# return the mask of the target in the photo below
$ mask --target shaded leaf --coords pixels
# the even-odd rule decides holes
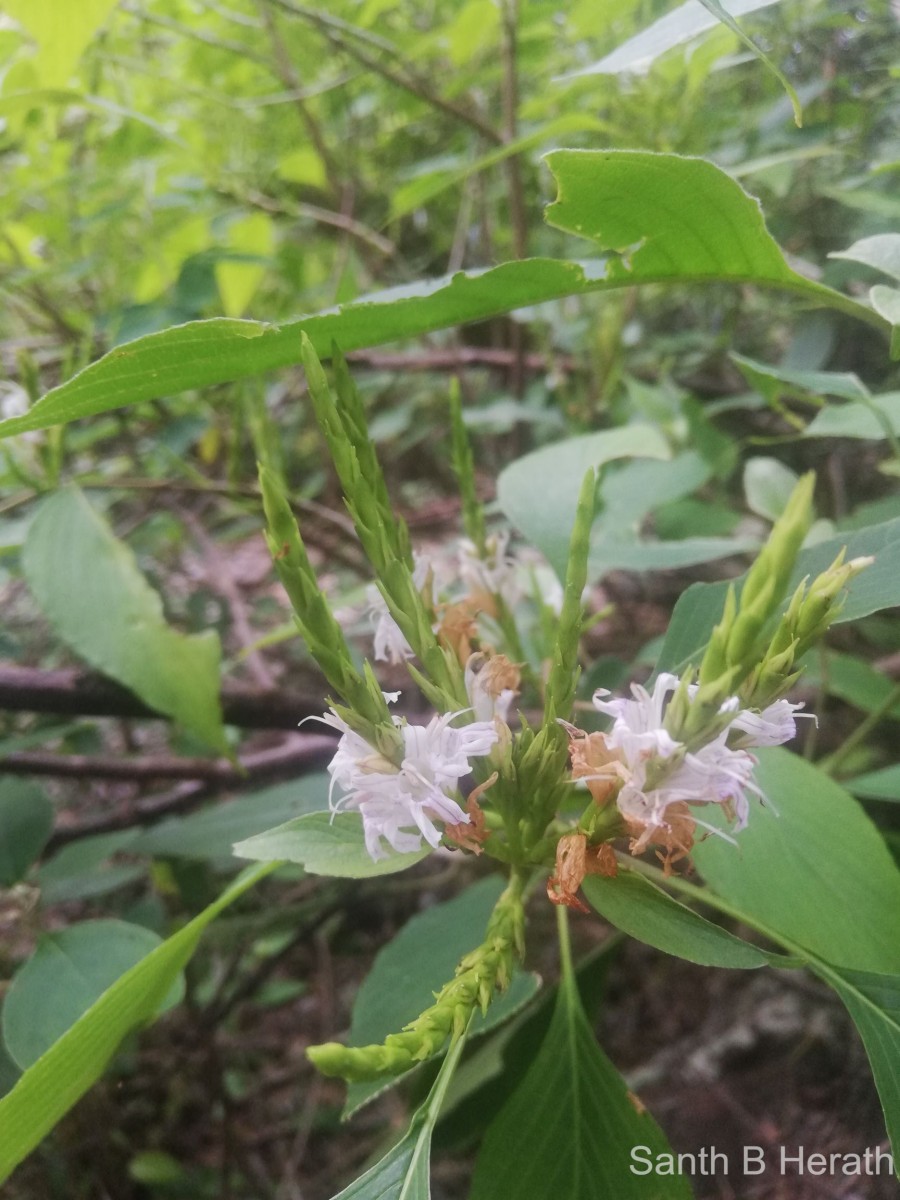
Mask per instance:
[[[876,561],[851,582],[846,602],[836,618],[836,623],[854,620],[880,610],[900,604],[900,572],[897,567],[900,550],[900,518],[846,533],[807,548],[800,555],[787,590],[788,597],[805,576],[813,577],[828,567],[842,548],[846,546],[847,558],[873,555]],[[728,587],[727,583],[696,583],[685,591],[676,604],[657,664],[657,670],[678,673],[701,656],[714,626],[720,618]]]
[[[851,795],[807,761],[782,749],[758,751],[757,783],[771,802],[765,807],[755,804],[748,827],[739,834],[739,848],[714,836],[696,846],[693,855],[697,867],[713,891],[761,925],[826,961],[856,970],[900,972],[900,872],[876,827]]]
[[[117,980],[43,1056],[27,1069],[10,1092],[0,1102],[0,1126],[5,1134],[0,1141],[0,1183],[6,1178],[101,1075],[126,1034],[154,1017],[174,981],[193,953],[203,931],[214,918],[273,868],[266,866],[247,871],[211,905]]]
[[[290,782],[259,790],[223,803],[216,803],[196,813],[183,817],[168,818],[140,833],[129,847],[130,852],[158,856],[191,858],[217,862],[232,859],[234,843],[252,836],[299,815],[328,809],[328,777],[323,773],[316,773]]]
[[[2,1023],[5,1045],[20,1068],[27,1069],[44,1053],[122,976],[161,944],[161,939],[148,929],[119,920],[103,919],[77,923],[59,931],[45,934],[39,940],[35,951],[14,976],[3,1004]],[[180,998],[180,981],[176,980],[169,992],[161,1001],[161,1007],[167,1007]]]
[[[896,1165],[895,1170],[900,1176],[900,974],[892,976],[834,968],[831,964],[813,962],[812,967],[841,997],[865,1045],[882,1105]]]
[[[479,881],[451,900],[434,906],[413,917],[379,953],[355,999],[348,1044],[358,1046],[382,1042],[387,1035],[398,1031],[433,1003],[433,996],[452,977],[459,961],[479,943],[493,908],[503,889],[504,881],[497,875]],[[484,1017],[477,1013],[470,1027],[470,1038],[499,1025],[514,1013],[536,993],[540,980],[532,973],[517,973],[505,995],[495,999]],[[345,1119],[372,1098],[398,1082],[401,1077],[349,1083],[344,1113]]]
[[[21,879],[39,855],[51,833],[54,821],[54,806],[40,787],[29,780],[8,776],[0,779],[0,887],[10,887]]]
[[[29,530],[21,562],[33,595],[61,638],[90,664],[132,690],[154,709],[173,717],[208,744],[222,751],[227,750],[219,703],[219,638],[212,632],[186,636],[166,625],[161,600],[139,571],[133,555],[76,488],[64,488],[44,501]]]
[[[523,456],[501,472],[497,485],[498,502],[503,511],[535,547],[541,550],[560,575],[564,578],[570,537],[582,481],[586,472],[618,458],[633,456],[667,458],[670,452],[664,437],[654,426],[635,424],[618,429],[567,439]]]
[[[584,880],[583,889],[586,898],[605,919],[632,937],[673,955],[701,965],[728,968],[756,968],[766,965],[771,960],[767,954],[700,916],[633,871],[622,869],[614,880],[591,875]]]
[[[339,1193],[333,1200],[429,1200],[431,1194],[429,1174],[432,1136],[442,1103],[465,1043],[464,1035],[455,1042],[446,1056],[426,1102],[414,1115],[407,1133],[385,1156],[362,1176]]]
[[[686,1177],[653,1175],[651,1182],[631,1172],[633,1147],[648,1147],[652,1154],[669,1152],[665,1138],[649,1114],[638,1111],[629,1096],[624,1082],[597,1044],[571,976],[561,985],[549,1030],[523,1081],[487,1130],[477,1159],[470,1200],[496,1200],[498,1196],[527,1197],[531,1200],[610,1200],[674,1200],[691,1196]]]

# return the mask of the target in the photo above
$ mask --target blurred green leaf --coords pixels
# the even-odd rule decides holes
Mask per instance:
[[[567,79],[596,74],[614,74],[646,71],[656,59],[673,48],[706,34],[717,26],[719,18],[698,0],[688,0],[658,19],[596,62],[562,77]],[[732,16],[742,16],[774,4],[778,0],[728,0],[727,9]]]
[[[328,777],[323,773],[316,773],[290,782],[259,790],[229,801],[219,802],[187,816],[169,818],[140,833],[129,847],[130,852],[161,857],[190,858],[218,862],[231,860],[234,866],[233,845],[302,814],[328,809]]]
[[[61,638],[93,666],[131,689],[153,708],[172,717],[217,750],[227,751],[219,703],[219,640],[214,633],[186,636],[166,625],[160,598],[141,575],[132,554],[76,488],[67,487],[45,500],[30,527],[22,561],[31,592]]]
[[[744,491],[748,507],[755,513],[773,522],[780,516],[798,480],[797,474],[776,459],[768,457],[759,456],[748,459],[744,466],[743,481]]]
[[[0,887],[10,887],[24,877],[28,869],[39,855],[52,831],[54,820],[54,806],[40,787],[33,782],[23,778],[7,776],[0,778]]]

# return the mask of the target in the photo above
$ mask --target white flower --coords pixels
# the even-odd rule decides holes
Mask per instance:
[[[376,661],[383,661],[398,664],[413,656],[413,651],[404,635],[389,611],[386,601],[375,584],[367,586],[366,593],[368,605],[368,615],[374,627],[373,642],[373,651]],[[421,592],[426,585],[434,570],[432,561],[422,553],[414,552],[413,584]]]
[[[745,735],[734,743],[740,747],[759,746],[776,746],[790,740],[796,735],[795,711],[803,707],[803,703],[792,703],[783,698],[771,704],[759,713],[755,713],[749,710],[742,710],[732,723],[731,728],[740,731]],[[814,720],[814,714],[799,714]]]
[[[605,699],[610,693],[603,688],[594,693],[593,702],[597,710],[615,718],[612,728],[605,736],[608,746],[622,751],[626,763],[634,765],[651,757],[670,758],[680,747],[663,727],[664,709],[670,693],[678,687],[679,679],[675,675],[660,673],[650,694],[643,686],[632,684],[631,689],[634,699]]]
[[[638,835],[635,848],[640,851],[653,841],[664,843],[671,826],[666,813],[675,804],[683,837],[685,806],[719,805],[733,822],[735,831],[745,828],[749,813],[747,791],[763,797],[751,778],[756,761],[744,747],[781,744],[795,735],[794,711],[802,706],[780,699],[759,713],[740,709],[739,699],[731,697],[722,704],[720,714],[733,714],[729,724],[715,739],[691,753],[664,728],[665,709],[671,695],[681,683],[676,675],[660,673],[651,691],[632,684],[632,699],[605,699],[610,693],[600,690],[594,696],[595,708],[614,718],[612,728],[603,735],[606,745],[621,760],[625,781],[615,800],[620,811]],[[744,736],[728,739],[732,730],[737,730]],[[689,688],[689,697],[697,693],[696,685]]]
[[[375,861],[386,856],[382,838],[399,854],[421,849],[422,838],[436,848],[442,835],[434,823],[466,824],[471,819],[448,793],[470,771],[470,759],[488,754],[498,737],[492,723],[474,722],[457,728],[450,723],[461,713],[435,716],[427,726],[410,725],[401,718],[393,718],[403,740],[403,754],[399,767],[350,728],[333,710],[320,719],[342,732],[338,747],[328,769],[332,777],[330,805],[333,812],[356,808],[362,815],[367,850]],[[335,788],[345,793],[335,801]]]
[[[479,556],[476,546],[469,539],[461,539],[459,545],[459,561],[461,577],[470,593],[487,593],[500,596],[508,607],[514,607],[522,594],[517,575],[516,561],[508,552],[510,533],[504,530],[491,535],[486,539],[485,556]]]

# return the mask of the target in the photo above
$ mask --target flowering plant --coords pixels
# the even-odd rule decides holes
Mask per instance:
[[[458,400],[451,398],[454,459],[466,528],[454,572],[411,547],[406,525],[393,514],[380,467],[365,431],[361,402],[336,347],[334,391],[309,341],[302,351],[311,398],[344,490],[346,503],[377,579],[368,592],[375,661],[403,666],[437,713],[422,723],[392,710],[401,693],[383,691],[369,662],[359,667],[317,581],[281,484],[268,467],[261,470],[270,548],[303,637],[337,696],[320,720],[340,735],[330,766],[330,828],[381,872],[405,869],[431,850],[493,859],[506,876],[480,942],[460,959],[454,975],[420,1014],[374,1043],[314,1045],[307,1053],[321,1073],[344,1078],[364,1096],[450,1047],[421,1119],[436,1112],[473,1021],[485,1018],[520,974],[525,951],[526,900],[541,884],[558,915],[563,975],[553,1022],[567,1038],[585,1030],[569,945],[567,911],[598,912],[627,932],[675,953],[718,965],[762,965],[771,954],[712,925],[661,889],[662,884],[692,897],[698,889],[687,877],[699,852],[716,842],[739,864],[743,832],[758,818],[753,809],[776,811],[791,799],[772,794],[757,776],[758,755],[793,739],[804,704],[787,698],[805,655],[840,612],[845,589],[872,558],[845,559],[844,551],[785,598],[811,518],[814,476],[802,477],[746,578],[728,588],[719,620],[704,648],[678,671],[663,670],[622,697],[597,688],[589,701],[579,699],[588,558],[597,491],[597,475],[589,469],[580,488],[561,599],[528,587],[505,529],[489,530],[475,492],[473,465]],[[314,814],[236,846],[237,854],[260,859],[291,858],[314,870],[321,819]],[[622,1110],[623,1087],[592,1041],[586,1053],[627,1133],[645,1145],[664,1146],[664,1138],[644,1110]],[[758,922],[756,928],[822,972],[828,967]],[[393,1151],[363,1179],[374,1186],[397,1165]],[[543,660],[533,655],[549,613],[554,637]],[[622,1181],[614,1146],[604,1178]],[[486,1169],[476,1172],[475,1195],[489,1195]],[[350,874],[368,872],[356,854]]]

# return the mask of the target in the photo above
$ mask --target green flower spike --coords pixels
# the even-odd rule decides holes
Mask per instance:
[[[399,1033],[389,1035],[384,1043],[362,1047],[347,1047],[338,1043],[328,1043],[308,1048],[307,1055],[319,1071],[326,1075],[353,1081],[400,1074],[437,1053],[449,1036],[458,1037],[465,1029],[475,1008],[486,1011],[495,993],[506,991],[516,965],[524,953],[524,877],[514,874],[492,913],[483,943],[460,961],[454,978],[436,995],[435,1003]]]

